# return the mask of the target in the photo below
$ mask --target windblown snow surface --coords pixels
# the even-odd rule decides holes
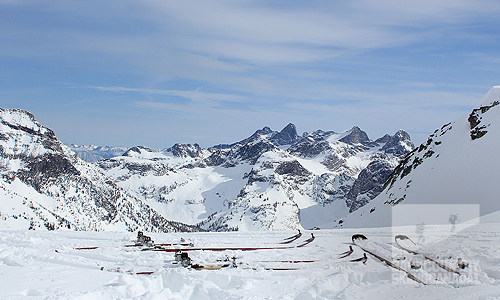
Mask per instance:
[[[298,248],[246,251],[237,250],[219,251],[196,251],[188,252],[195,263],[210,264],[226,257],[236,257],[237,267],[228,267],[217,270],[197,270],[186,268],[174,263],[174,253],[143,251],[136,247],[124,247],[135,242],[136,233],[114,232],[34,231],[2,231],[0,237],[0,299],[223,299],[447,299],[500,299],[500,211],[483,217],[473,225],[458,224],[452,235],[449,227],[427,228],[426,235],[428,239],[427,250],[439,257],[460,257],[469,262],[469,267],[461,271],[462,275],[447,283],[439,280],[423,285],[407,278],[405,274],[390,267],[369,255],[366,264],[349,261],[363,256],[363,251],[353,245],[354,253],[342,259],[339,254],[350,249],[352,234],[362,233],[372,240],[390,244],[396,234],[405,228],[335,229],[314,231],[315,240],[306,246]],[[184,239],[198,247],[235,247],[240,246],[255,247],[288,246],[277,243],[296,233],[291,231],[269,232],[155,233],[150,234],[156,243],[174,243]],[[310,236],[311,232],[303,232],[303,237],[287,245],[298,245]],[[78,247],[99,247],[95,249],[76,250]],[[289,268],[294,270],[269,270],[269,268]],[[451,276],[448,271],[441,270],[443,276]],[[145,271],[153,271],[148,275],[136,274]],[[293,263],[289,261],[314,261]]]

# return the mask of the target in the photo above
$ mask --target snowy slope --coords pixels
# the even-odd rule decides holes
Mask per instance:
[[[35,229],[42,228],[51,230],[62,228],[77,230],[135,230],[139,229],[155,231],[197,230],[191,226],[168,221],[142,202],[126,193],[94,166],[79,159],[76,154],[58,140],[53,132],[36,121],[33,115],[26,111],[15,109],[0,109],[0,171],[2,176],[0,182],[0,229]]]
[[[399,131],[392,136],[388,135],[374,141],[370,140],[365,132],[357,127],[340,134],[330,131],[318,131],[306,133],[299,137],[293,124],[289,124],[283,130],[276,132],[267,127],[257,131],[251,137],[230,145],[220,145],[205,150],[196,145],[185,145],[177,144],[170,148],[160,151],[141,146],[130,149],[122,156],[100,161],[95,163],[118,185],[146,203],[168,219],[191,224],[197,224],[211,231],[250,230],[280,230],[310,228],[332,220],[367,203],[379,193],[387,177],[403,156],[414,148],[407,133]]]
[[[390,226],[398,216],[392,215],[392,211],[404,210],[404,206],[415,205],[420,205],[426,215],[433,213],[437,215],[431,221],[444,224],[451,222],[450,216],[457,213],[462,223],[474,217],[480,216],[500,210],[498,175],[500,168],[500,157],[497,152],[500,147],[500,85],[491,89],[476,108],[469,113],[438,129],[421,145],[405,158],[390,177],[383,192],[368,205],[345,218],[342,224],[337,223],[331,225],[340,227],[375,226]],[[415,222],[409,218],[408,222]]]
[[[200,300],[207,299],[296,299],[300,300],[321,299],[382,299],[500,299],[500,249],[491,245],[500,245],[500,215],[489,216],[489,223],[482,223],[456,233],[443,241],[428,245],[434,255],[444,257],[451,255],[458,256],[469,262],[469,266],[455,282],[445,283],[440,279],[425,286],[407,278],[405,274],[392,268],[369,255],[366,264],[349,261],[363,256],[363,251],[356,247],[350,256],[341,259],[339,254],[348,250],[352,234],[363,233],[370,239],[389,244],[395,235],[389,228],[357,230],[323,230],[314,232],[316,239],[305,247],[274,250],[242,251],[231,250],[219,252],[207,251],[189,252],[189,256],[198,264],[213,264],[222,259],[236,257],[237,268],[228,267],[217,270],[196,270],[184,268],[179,264],[173,264],[174,253],[146,251],[124,246],[135,241],[135,233],[47,231],[16,231],[0,232],[0,298],[13,300],[22,299],[184,299]],[[269,232],[184,233],[150,234],[157,243],[179,242],[181,238],[193,243],[195,247],[208,246],[220,247],[225,246],[272,246],[296,232],[287,231]],[[289,245],[296,245],[311,234],[303,231],[304,237]],[[93,246],[99,248],[79,250],[74,248]],[[133,274],[140,272],[154,272],[149,275]],[[450,274],[446,271],[442,271],[442,279]],[[276,268],[287,268],[296,270],[276,270]]]

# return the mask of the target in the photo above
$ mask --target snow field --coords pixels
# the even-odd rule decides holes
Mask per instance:
[[[459,289],[443,282],[424,286],[406,278],[399,272],[369,256],[366,264],[349,261],[363,256],[363,251],[353,245],[354,252],[349,257],[339,258],[339,254],[349,250],[352,234],[363,233],[370,239],[386,243],[394,237],[395,228],[323,230],[312,232],[316,238],[312,243],[300,248],[247,251],[196,251],[188,252],[194,263],[205,264],[216,264],[225,259],[236,257],[237,268],[228,267],[217,270],[191,270],[174,263],[174,253],[143,251],[136,247],[123,247],[135,243],[136,233],[122,232],[22,231],[2,231],[0,237],[0,299],[350,299],[500,299],[500,249],[496,245],[500,245],[500,222],[477,224],[457,233],[444,240],[426,246],[440,256],[451,255],[463,257],[471,264],[470,271],[476,280],[459,283]],[[309,237],[311,232],[304,232],[302,237],[289,244],[277,244],[297,232],[292,231],[270,232],[190,233],[149,234],[156,243],[178,243],[183,239],[199,247],[260,247],[297,245]],[[75,250],[78,247],[99,247],[95,249]],[[270,270],[270,268],[289,268],[298,270]],[[133,274],[152,270],[150,275]]]

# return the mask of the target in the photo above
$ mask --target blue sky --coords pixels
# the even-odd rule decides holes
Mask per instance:
[[[474,108],[493,85],[500,85],[500,2],[495,0],[347,1],[310,0],[304,1],[203,0],[198,1],[142,0],[79,1],[67,0],[0,0],[0,107],[25,109],[33,113],[42,124],[54,130],[58,138],[65,143],[125,146],[143,145],[158,149],[170,147],[175,143],[198,143],[204,147],[241,140],[266,125],[278,131],[292,121],[300,133],[320,129],[342,132],[356,125],[365,130],[372,139],[403,129],[410,133],[415,143],[423,142],[431,132]]]

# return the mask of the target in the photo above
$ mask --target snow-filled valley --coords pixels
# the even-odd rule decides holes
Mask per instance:
[[[289,231],[203,233],[148,233],[156,243],[178,243],[183,239],[195,247],[281,247],[286,246],[291,248],[247,251],[236,250],[220,251],[187,251],[195,264],[214,265],[229,257],[229,266],[216,270],[186,268],[174,263],[174,252],[142,251],[140,247],[124,247],[136,241],[136,232],[17,231],[3,231],[0,237],[0,299],[232,299],[500,299],[500,213],[495,213],[481,218],[481,222],[470,226],[460,227],[451,235],[449,227],[429,226],[426,231],[427,249],[436,257],[461,257],[470,264],[458,277],[451,276],[449,272],[438,268],[437,273],[441,280],[431,281],[424,285],[407,278],[405,274],[388,266],[369,254],[366,263],[350,261],[362,257],[364,252],[353,245],[354,253],[342,259],[340,254],[349,250],[352,234],[362,233],[370,239],[386,244],[394,243],[393,237],[405,228],[338,229],[303,232],[302,237],[288,244],[278,244],[297,232]],[[309,237],[312,232],[315,237],[314,241],[303,247],[293,248]],[[393,256],[397,259],[411,254],[394,251]],[[411,237],[416,241],[418,237],[414,233]],[[236,264],[233,268],[233,256]]]

